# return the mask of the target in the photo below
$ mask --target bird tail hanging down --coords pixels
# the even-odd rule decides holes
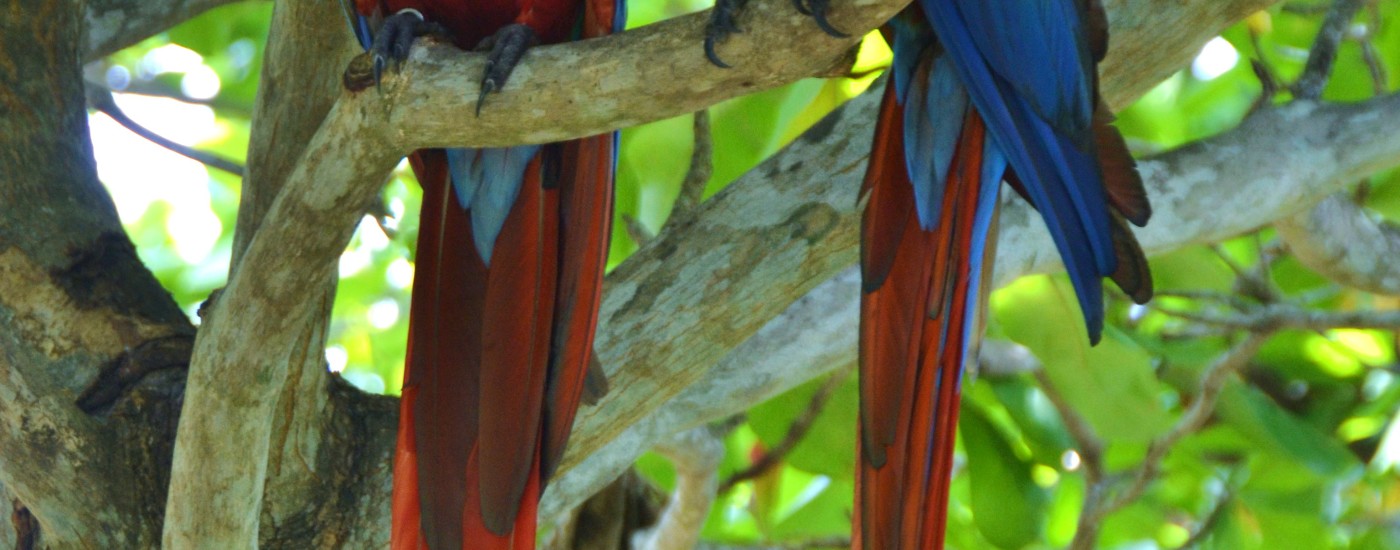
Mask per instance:
[[[1081,53],[1100,58],[1107,38],[1091,32],[1066,41],[1079,28],[1057,19],[1069,0],[1050,0],[1037,11],[1016,3],[975,0],[922,0],[892,21],[887,29],[894,56],[863,191],[862,251],[860,463],[856,491],[855,544],[867,550],[942,549],[961,386],[965,367],[976,360],[994,254],[998,191],[1004,178],[1042,214],[1074,282],[1091,336],[1096,342],[1103,322],[1101,277],[1111,277],[1130,297],[1143,302],[1151,296],[1151,283],[1144,257],[1124,219],[1142,225],[1150,213],[1132,158],[1096,94],[1077,102],[1077,93],[1092,93],[1093,77],[1039,73],[1057,68],[1045,56],[1077,68]],[[1063,86],[1069,90],[1039,90],[1036,86]],[[991,54],[980,48],[1010,48]]]
[[[611,218],[614,136],[606,135],[545,147],[525,168],[520,188],[487,262],[478,250],[469,213],[460,206],[443,151],[418,151],[411,160],[424,191],[410,323],[409,346],[395,462],[393,548],[529,549],[534,547],[536,506],[544,484],[557,466],[587,383]]]
[[[915,185],[908,176],[904,155],[905,139],[913,136],[904,129],[905,113],[895,100],[895,86],[886,91],[865,188],[866,208],[862,228],[862,270],[864,285],[861,307],[860,354],[861,417],[859,446],[862,459],[857,482],[856,539],[859,547],[870,549],[930,549],[941,543],[946,511],[946,498],[964,363],[974,360],[982,328],[982,307],[994,245],[993,231],[1003,160],[987,139],[981,119],[967,109],[953,128],[955,140],[941,184],[925,187],[934,210],[921,218]]]
[[[617,135],[613,133],[553,144],[489,149],[419,150],[409,157],[423,191],[399,431],[394,462],[392,549],[528,550],[535,547],[537,506],[544,487],[560,462],[580,401],[595,401],[607,387],[591,350],[610,238]],[[618,0],[581,0],[574,39],[621,31],[626,7]],[[452,4],[454,10],[472,10],[470,5]],[[430,17],[431,5],[418,6]]]

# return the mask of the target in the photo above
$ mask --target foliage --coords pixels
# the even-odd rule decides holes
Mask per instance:
[[[1396,333],[1376,330],[1290,331],[1275,334],[1237,380],[1224,386],[1216,416],[1178,442],[1164,458],[1159,481],[1101,525],[1101,547],[1320,548],[1400,548],[1400,415]],[[1036,353],[1052,386],[1102,439],[1109,476],[1138,467],[1153,439],[1171,428],[1195,396],[1201,372],[1239,339],[1228,331],[1202,332],[1196,324],[1166,311],[1204,308],[1197,292],[1236,293],[1239,276],[1276,252],[1268,229],[1209,247],[1190,247],[1152,259],[1157,286],[1165,295],[1148,309],[1111,295],[1107,335],[1099,347],[1089,349],[1069,290],[1060,277],[1030,277],[994,294],[990,338],[1015,341]],[[1026,373],[968,379],[949,528],[950,543],[959,548],[1062,547],[1072,539],[1087,491],[1076,443],[1041,380]],[[147,149],[132,159],[103,154],[129,140],[93,122],[100,166],[144,261],[190,313],[225,278],[239,191],[239,179],[214,170],[145,190],[122,180],[186,163]],[[1230,129],[1256,104],[1262,86],[1244,59],[1262,58],[1285,83],[1297,77],[1322,18],[1320,10],[1290,4],[1258,14],[1230,29],[1199,63],[1224,62],[1217,76],[1184,69],[1126,108],[1119,122],[1137,152],[1147,155]],[[811,428],[779,466],[720,495],[704,530],[706,539],[729,542],[797,542],[849,534],[857,387],[850,376],[816,415]],[[342,259],[328,359],[331,367],[367,391],[397,393],[401,378],[419,194],[409,172],[402,168],[384,192],[388,215],[381,225],[368,216]],[[186,140],[227,158],[243,158],[270,7],[266,2],[225,6],[106,59],[108,82],[119,89],[182,98],[194,72],[213,70],[222,86],[205,104],[215,117],[207,133]],[[711,194],[771,154],[833,108],[867,88],[889,55],[877,33],[867,40],[853,78],[803,81],[713,107],[714,172],[706,191]],[[655,229],[665,222],[687,168],[693,143],[689,116],[624,130],[617,196],[617,211]],[[728,437],[721,477],[747,467],[755,454],[779,444],[824,382],[819,379],[752,409]],[[1266,277],[1287,299],[1320,310],[1400,308],[1400,301],[1337,286],[1285,256],[1269,262]],[[1337,101],[1361,101],[1377,92],[1359,44],[1347,41],[1323,97]],[[1371,30],[1385,74],[1400,75],[1400,0],[1378,1],[1379,21],[1362,14],[1352,32]],[[1389,172],[1367,181],[1369,207],[1400,220],[1400,174]],[[705,7],[688,0],[635,0],[631,27]],[[132,116],[156,127],[176,109],[172,101],[128,97],[122,100]],[[638,467],[664,488],[671,483],[665,460],[649,455]],[[609,263],[616,266],[638,246],[617,230]],[[217,227],[201,245],[192,227]],[[198,63],[173,63],[169,58],[198,54]]]

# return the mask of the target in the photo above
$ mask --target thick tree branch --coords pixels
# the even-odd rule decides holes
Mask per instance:
[[[282,2],[275,7],[260,83],[248,156],[251,169],[243,185],[230,272],[238,270],[244,252],[315,132],[341,92],[337,66],[323,61],[350,55],[358,46],[342,26],[325,24],[343,17],[338,2]],[[289,355],[289,370],[272,427],[262,541],[286,537],[281,526],[298,524],[297,517],[308,513],[339,492],[336,483],[354,475],[343,443],[345,434],[335,434],[331,416],[337,413],[327,391],[329,378],[324,351],[335,291],[335,264],[319,266],[328,282],[308,296],[316,307]],[[328,521],[315,529],[324,535],[356,525],[339,517],[333,521],[323,508],[319,516]],[[317,545],[328,545],[343,533],[320,538]],[[341,502],[335,512],[355,514]],[[385,451],[382,445],[370,449]]]
[[[1400,229],[1367,210],[1346,193],[1337,193],[1325,199],[1311,210],[1281,220],[1274,225],[1280,236],[1288,243],[1289,249],[1303,264],[1329,278],[1345,285],[1376,293],[1400,295],[1400,262],[1395,261],[1400,255]]]
[[[328,279],[318,267],[333,262],[347,242],[363,208],[400,156],[413,148],[437,145],[495,145],[554,140],[603,132],[614,127],[697,110],[717,101],[821,71],[850,44],[821,35],[784,0],[751,3],[748,30],[721,47],[721,54],[737,68],[724,71],[708,66],[699,50],[703,13],[595,41],[532,51],[503,94],[492,95],[480,118],[472,118],[481,58],[442,46],[418,48],[401,76],[386,81],[383,96],[372,92],[343,97],[310,143],[244,255],[196,348],[187,400],[200,403],[182,425],[172,487],[192,507],[170,509],[206,513],[200,521],[229,536],[213,543],[244,548],[254,541],[257,503],[269,445],[268,425],[297,335],[317,310],[303,300]],[[695,222],[673,228],[610,277],[598,347],[600,358],[614,371],[614,393],[604,404],[586,413],[567,462],[574,463],[684,389],[795,298],[854,261],[854,195],[868,142],[871,100],[821,124],[798,146],[825,156],[802,167],[786,156],[705,206]],[[868,29],[888,17],[900,2],[837,5],[832,22],[844,29]],[[1172,4],[1171,10],[1201,10],[1197,25],[1218,28],[1229,22],[1220,7],[1265,6],[1264,0],[1192,0]],[[1106,80],[1111,100],[1122,102],[1151,83],[1129,79],[1168,70],[1164,65]],[[196,458],[220,447],[219,440],[242,442],[236,455],[205,463]],[[1160,8],[1145,0],[1120,3],[1121,9],[1154,13]],[[1143,36],[1180,49],[1182,38],[1144,32]],[[211,542],[195,529],[173,539]],[[1029,265],[1044,270],[1053,264],[1037,260]],[[1120,33],[1118,43],[1137,39]]]
[[[1374,122],[1400,116],[1400,94],[1357,105],[1296,105],[1259,112],[1229,133],[1141,162],[1156,212],[1148,229],[1137,232],[1144,248],[1156,253],[1198,243],[1216,241],[1257,228],[1306,206],[1364,174],[1400,164],[1400,142],[1384,139],[1385,127]],[[704,362],[654,363],[644,369],[634,362],[614,374],[615,391],[608,398],[627,403],[650,397],[633,397],[633,378],[672,382],[677,378],[701,378],[668,404],[638,412],[641,419],[615,436],[609,424],[620,414],[595,407],[583,410],[569,452],[590,455],[549,485],[542,511],[554,511],[572,505],[609,481],[659,438],[738,411],[813,378],[855,362],[858,274],[850,268],[836,278],[817,287],[706,373],[694,373],[690,369],[704,369]],[[814,129],[822,138],[814,141],[811,132],[706,203],[700,218],[711,225],[662,234],[651,246],[716,238],[716,243],[741,241],[744,234],[710,235],[726,218],[737,224],[750,215],[737,205],[758,201],[768,205],[803,204],[836,188],[845,193],[845,200],[824,198],[837,206],[838,226],[853,224],[861,163],[852,172],[831,169],[863,154],[878,98],[869,93],[845,106],[832,127]],[[998,287],[1020,276],[1059,269],[1058,258],[1035,213],[1020,200],[1004,203],[995,281]],[[773,287],[727,287],[726,293],[744,293],[744,300],[716,314],[711,323],[726,324],[760,304],[783,301],[794,290],[781,278]],[[618,289],[610,286],[598,346],[608,365],[615,346],[628,344],[609,307]],[[758,258],[729,257],[727,261],[778,271],[799,269],[799,260],[781,252]],[[857,244],[852,233],[833,232],[832,239],[844,239],[839,253],[853,263]],[[668,343],[689,350],[689,339]],[[725,257],[708,260],[709,265],[726,265]],[[660,386],[648,385],[644,391],[661,391]]]
[[[35,4],[11,0],[0,23],[0,173],[0,403],[0,484],[19,501],[4,505],[33,516],[45,546],[60,548],[128,548],[154,544],[157,518],[155,503],[163,500],[163,470],[137,458],[141,451],[120,444],[125,437],[161,441],[170,435],[153,426],[157,420],[173,424],[173,418],[147,417],[140,404],[104,402],[102,422],[77,406],[81,395],[127,396],[142,380],[121,377],[120,368],[137,374],[147,367],[133,357],[150,342],[189,337],[191,330],[183,314],[142,264],[122,230],[114,206],[97,179],[89,141],[81,70],[81,1],[56,0]]]
[[[600,133],[613,127],[695,110],[726,97],[787,82],[812,73],[848,44],[823,37],[785,1],[752,3],[748,15],[767,22],[729,41],[723,51],[727,58],[750,66],[725,72],[706,65],[699,47],[704,14],[670,21],[608,39],[536,50],[478,120],[473,118],[474,77],[481,73],[480,55],[462,64],[463,53],[445,46],[417,48],[401,79],[387,81],[384,94],[362,93],[341,99],[314,137],[247,248],[224,293],[203,326],[193,356],[173,464],[165,543],[177,547],[202,545],[245,549],[256,544],[273,413],[299,337],[320,311],[304,298],[330,282],[328,266],[342,252],[363,210],[401,156],[417,146],[449,144],[519,143],[527,138],[543,141]],[[822,222],[831,218],[818,208],[810,217],[790,220],[767,240],[788,240],[786,247],[802,250],[831,228]],[[888,18],[898,3],[841,5],[834,21],[845,28],[868,29]],[[630,113],[627,107],[665,105],[672,111]],[[635,101],[639,90],[673,99],[679,101]],[[672,63],[621,63],[642,58],[673,59]],[[551,95],[562,102],[549,109],[538,100]],[[475,120],[474,124],[436,124],[446,119]],[[769,249],[770,244],[750,241],[750,250]],[[719,359],[722,348],[713,348],[709,362]],[[410,121],[429,126],[411,131]]]
[[[400,74],[386,78],[380,95],[372,88],[342,100],[324,132],[353,134],[383,143],[387,153],[400,156],[416,148],[450,146],[494,146],[549,142],[586,136],[701,110],[722,100],[774,87],[826,71],[864,32],[853,33],[853,38],[837,39],[820,32],[809,18],[792,9],[790,1],[754,0],[741,17],[746,32],[732,36],[719,51],[735,68],[722,70],[706,61],[700,48],[707,13],[687,15],[609,37],[530,50],[501,93],[489,95],[478,117],[476,100],[485,57],[436,42],[415,48]],[[907,2],[903,0],[853,0],[835,5],[832,23],[842,28],[868,30],[884,22]]]
[[[212,462],[231,460],[248,469],[246,477],[228,481],[246,489],[253,500],[238,510],[241,520],[232,524],[200,507],[217,504],[205,499],[202,485],[192,492],[177,475],[168,501],[165,527],[166,541],[208,544],[257,533],[262,546],[291,545],[342,546],[359,522],[346,520],[361,515],[362,500],[338,498],[350,494],[335,486],[358,478],[363,465],[354,459],[359,456],[385,459],[386,444],[371,445],[361,454],[349,451],[345,439],[355,426],[335,418],[339,402],[332,399],[323,353],[334,289],[334,262],[305,267],[322,285],[308,288],[301,301],[311,310],[285,347],[267,351],[286,370],[283,378],[268,381],[279,388],[271,390],[272,409],[256,420],[269,443],[266,450],[257,449],[242,438],[229,438],[220,433],[182,434],[184,446],[177,449],[176,468],[192,464],[202,469]],[[352,56],[351,39],[344,25],[325,23],[344,19],[339,4],[332,1],[278,3],[274,12],[257,102],[234,244],[232,270],[239,271],[243,254],[317,128],[340,94],[340,68],[324,59]],[[248,410],[209,408],[197,397],[186,398],[188,425],[237,426]],[[210,323],[201,332],[201,340],[213,337],[218,325]],[[262,464],[266,472],[253,473]]]
[[[87,30],[83,59],[88,60],[99,58],[131,45],[215,7],[231,3],[237,0],[87,0],[84,5]]]

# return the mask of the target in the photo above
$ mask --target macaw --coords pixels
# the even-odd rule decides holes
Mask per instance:
[[[562,456],[580,400],[594,400],[604,385],[591,352],[611,229],[617,134],[613,133],[560,143],[481,149],[419,150],[409,157],[423,193],[394,472],[392,549],[534,549],[537,506],[543,488]],[[536,43],[555,43],[621,32],[625,19],[624,0],[354,0],[344,0],[355,34],[373,57],[375,80],[385,68],[403,61],[417,36],[443,33],[458,47],[490,49],[480,100],[500,89],[527,48]]]
[[[1135,163],[1098,94],[1096,65],[1107,52],[1107,21],[1099,0],[917,0],[884,28],[894,55],[861,196],[865,202],[861,240],[862,301],[859,340],[860,382],[859,457],[853,542],[858,549],[942,549],[963,367],[976,359],[991,271],[1001,181],[1005,180],[1042,215],[1076,291],[1091,343],[1099,341],[1103,324],[1102,277],[1109,277],[1138,304],[1151,299],[1152,285],[1145,257],[1125,220],[1142,226],[1151,212]],[[830,34],[839,34],[825,22],[826,0],[796,0]],[[717,8],[705,52],[714,60],[712,43],[729,32]]]

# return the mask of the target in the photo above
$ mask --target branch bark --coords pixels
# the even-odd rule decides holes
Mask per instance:
[[[259,548],[352,547],[384,547],[377,525],[388,525],[387,508],[373,490],[344,491],[387,469],[392,457],[395,399],[377,396],[361,403],[356,392],[327,373],[324,351],[335,293],[335,263],[314,266],[328,282],[305,297],[312,312],[284,356],[289,368],[272,418],[266,480],[259,523]],[[343,26],[325,24],[343,18],[338,1],[296,2],[279,2],[274,9],[249,144],[249,172],[243,183],[230,271],[237,271],[247,247],[320,124],[341,92],[339,65],[324,60],[348,58],[359,47]],[[351,410],[358,403],[368,408],[362,411]]]
[[[1400,258],[1400,228],[1370,213],[1347,194],[1337,193],[1321,201],[1315,208],[1280,220],[1275,226],[1293,254],[1305,265],[1330,279],[1349,286],[1380,294],[1400,295],[1400,267],[1394,259]]]
[[[89,0],[83,4],[87,30],[83,60],[88,61],[108,55],[216,7],[236,1],[232,0]]]
[[[1400,94],[1355,105],[1296,104],[1259,112],[1231,132],[1140,162],[1155,209],[1152,223],[1137,235],[1150,254],[1222,239],[1258,228],[1293,213],[1366,174],[1400,164],[1400,141],[1385,139],[1387,128],[1376,122],[1400,116]],[[610,372],[615,388],[602,405],[582,411],[564,464],[580,466],[561,473],[548,487],[541,511],[547,514],[568,508],[611,480],[659,438],[744,409],[822,374],[851,365],[855,360],[859,282],[854,268],[813,289],[707,372],[705,360],[636,360]],[[760,265],[765,272],[787,273],[801,269],[803,260],[783,251],[757,258],[721,255],[705,243],[743,242],[746,232],[723,228],[751,222],[753,214],[740,206],[748,204],[801,205],[817,196],[835,207],[836,227],[854,225],[860,168],[878,98],[870,93],[847,104],[831,128],[817,128],[706,203],[699,217],[705,224],[662,234],[638,256],[674,254],[674,243],[700,242],[713,256],[671,269],[706,270],[705,266]],[[1059,270],[1059,259],[1034,210],[1008,195],[1002,211],[995,284],[999,287],[1022,275]],[[803,287],[791,279],[769,276],[759,283],[722,283],[725,295],[742,294],[731,302],[699,301],[712,318],[695,322],[666,345],[690,350],[715,324],[733,325],[756,309],[777,307]],[[597,347],[606,365],[614,365],[617,353],[658,353],[647,348],[632,349],[634,332],[652,321],[633,322],[610,305],[630,298],[629,287],[610,286],[625,274],[620,270],[610,279]],[[667,404],[638,411],[608,402],[634,403],[698,378]],[[833,231],[827,238],[842,242],[828,252],[854,263],[857,244],[854,234]],[[651,315],[662,319],[677,310],[658,304]],[[669,272],[654,276],[663,282],[679,275]],[[618,421],[618,416],[636,413],[636,421]],[[852,170],[832,169],[854,161]],[[834,188],[844,196],[829,196]]]
[[[152,343],[187,340],[193,331],[180,310],[141,263],[120,224],[113,205],[97,179],[88,133],[81,72],[82,36],[81,1],[57,0],[37,4],[11,0],[0,23],[0,182],[0,289],[0,401],[0,484],[18,500],[9,503],[38,519],[38,535],[46,546],[68,548],[139,547],[153,545],[164,489],[165,470],[142,453],[166,454],[168,447],[159,443],[138,450],[121,444],[128,439],[168,442],[174,419],[156,406],[108,398],[178,384],[180,363],[151,365],[137,355]],[[84,411],[78,401],[93,405]]]

